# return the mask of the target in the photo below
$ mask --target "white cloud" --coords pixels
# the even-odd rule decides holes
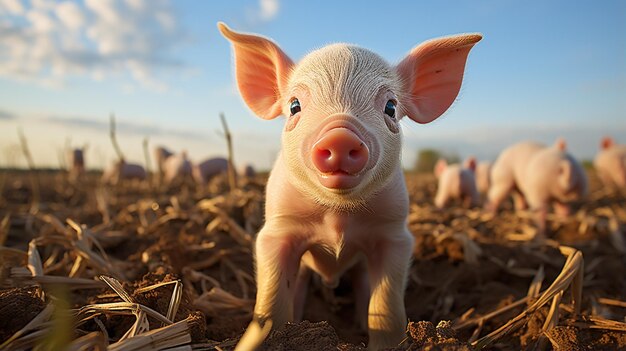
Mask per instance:
[[[5,11],[12,14],[19,15],[23,14],[24,10],[24,9],[20,1],[21,0],[0,0],[0,13],[5,12]]]
[[[260,16],[262,20],[269,21],[275,18],[279,10],[279,4],[278,0],[260,0],[260,7],[261,9]]]
[[[59,4],[55,9],[56,15],[63,24],[67,27],[72,30],[77,30],[84,26],[85,22],[85,17],[80,8],[74,3],[67,1]]]
[[[0,0],[0,76],[23,81],[30,81],[46,86],[61,86],[71,76],[82,76],[98,79],[128,74],[131,80],[148,89],[159,91],[167,91],[167,85],[159,79],[157,73],[167,69],[180,69],[184,65],[176,58],[175,50],[181,41],[183,34],[169,0],[151,1],[148,6],[145,0],[85,0],[81,2],[38,0],[31,0],[30,6],[10,0]]]

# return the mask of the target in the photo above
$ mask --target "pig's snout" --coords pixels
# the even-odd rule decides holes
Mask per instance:
[[[369,158],[369,150],[367,146],[358,135],[346,128],[339,127],[331,129],[324,133],[313,146],[311,155],[313,164],[321,173],[319,179],[322,185],[328,188],[339,189],[347,189],[358,185],[360,179],[358,175],[367,165]]]

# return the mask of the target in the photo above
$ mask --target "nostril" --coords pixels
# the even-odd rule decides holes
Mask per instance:
[[[358,157],[360,153],[359,150],[351,150],[349,153],[349,157],[352,158],[356,158]]]
[[[320,156],[324,158],[325,159],[329,159],[331,156],[331,151],[327,149],[324,149],[319,151]]]

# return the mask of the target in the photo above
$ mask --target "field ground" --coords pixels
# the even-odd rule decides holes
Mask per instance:
[[[250,320],[255,294],[251,249],[254,235],[263,223],[264,179],[249,181],[240,190],[229,192],[225,178],[215,179],[207,189],[199,190],[185,184],[166,190],[139,183],[102,188],[93,173],[79,186],[69,184],[63,172],[38,173],[36,181],[28,172],[0,172],[0,349],[30,348],[39,343],[49,349],[107,346],[112,350],[149,349],[189,345],[195,350],[231,350]],[[626,197],[601,189],[591,173],[591,193],[568,220],[550,218],[547,243],[528,242],[534,231],[529,215],[514,213],[509,203],[493,218],[478,209],[451,208],[439,211],[432,204],[437,184],[431,175],[407,175],[407,182],[411,198],[409,225],[417,240],[405,300],[410,323],[405,340],[395,350],[470,350],[482,347],[489,350],[607,350],[626,349]],[[272,333],[264,345],[264,350],[363,350],[368,336],[354,324],[352,291],[348,280],[332,291],[314,279],[307,300],[304,322],[290,325],[278,332]]]

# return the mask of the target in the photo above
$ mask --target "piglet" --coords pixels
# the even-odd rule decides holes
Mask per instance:
[[[193,177],[197,184],[203,186],[207,184],[212,178],[220,174],[228,172],[228,160],[224,158],[220,157],[214,157],[216,158],[211,158],[193,166],[192,173]]]
[[[111,164],[111,166],[104,172],[102,177],[102,181],[107,184],[116,185],[125,180],[146,180],[146,173],[144,168],[140,165],[136,164],[128,163],[124,160],[120,160]]]
[[[594,160],[594,167],[601,181],[606,187],[626,189],[626,145],[620,145],[615,143],[613,139],[609,137],[604,137],[601,143],[601,149],[596,156]]]
[[[546,216],[550,203],[558,215],[565,216],[569,214],[571,202],[579,200],[587,194],[587,178],[581,165],[566,150],[566,142],[560,138],[553,146],[547,147],[543,144],[532,142],[522,142],[509,147],[503,151],[493,165],[491,173],[491,179],[492,183],[488,193],[488,201],[487,208],[494,212],[511,191],[517,193],[515,199],[515,207],[519,210],[528,208],[535,213],[536,222],[539,228],[539,239],[544,235]]]
[[[154,156],[156,161],[157,167],[158,172],[159,182],[162,182],[163,180],[165,168],[165,163],[168,158],[173,155],[173,152],[172,152],[168,149],[162,146],[159,146],[154,149]]]
[[[279,154],[268,179],[266,193],[265,224],[257,235],[255,246],[257,293],[253,319],[235,350],[253,350],[260,345],[271,328],[281,328],[285,323],[302,318],[308,280],[311,272],[319,274],[326,285],[336,287],[341,276],[349,270],[353,272],[357,322],[368,327],[370,351],[397,345],[403,338],[407,320],[404,305],[404,291],[414,240],[406,225],[409,201],[400,163],[401,137],[399,121],[404,115],[419,123],[429,123],[445,112],[455,99],[461,86],[466,60],[470,50],[482,37],[477,34],[460,35],[428,41],[416,47],[397,65],[390,65],[374,52],[349,44],[333,44],[311,52],[296,64],[272,41],[260,36],[235,32],[219,22],[219,30],[233,45],[236,77],[239,90],[248,107],[260,118],[270,120],[282,115],[286,116]]]
[[[477,164],[475,172],[476,183],[476,187],[479,193],[479,194],[486,195],[490,186],[490,175],[492,163],[488,161],[482,161]]]
[[[192,176],[192,164],[190,160],[189,160],[185,151],[184,151],[179,154],[171,155],[164,161],[163,168],[163,181],[166,185],[170,185],[174,182],[180,182]]]
[[[439,208],[443,208],[451,200],[460,199],[465,207],[470,207],[479,206],[479,196],[476,187],[475,173],[476,167],[476,158],[470,157],[462,165],[458,164],[453,164],[449,165],[445,159],[439,159],[435,167],[435,175],[438,179],[438,187],[435,199],[435,205]]]

